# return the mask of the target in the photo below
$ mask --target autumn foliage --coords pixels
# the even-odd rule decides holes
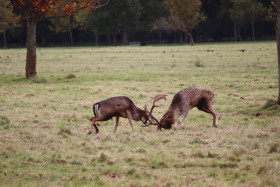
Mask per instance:
[[[92,8],[97,8],[102,6],[98,0],[77,0],[75,1],[57,0],[17,0],[12,3],[12,4],[14,8],[19,9],[20,9],[22,13],[22,17],[25,18],[27,17],[27,13],[26,11],[27,7],[32,8],[32,16],[41,19],[45,17],[54,17],[67,15],[69,16],[75,13],[81,9],[84,9],[89,10]]]
[[[194,29],[201,20],[202,16],[200,13],[201,3],[201,1],[199,0],[166,0],[165,3],[171,15],[176,16],[181,21],[184,28],[190,30]]]
[[[200,11],[201,5],[201,0],[166,0],[164,1],[166,5],[166,6],[169,11],[170,15],[168,19],[168,21],[171,27],[175,30],[181,31],[185,33],[190,37],[190,41],[191,45],[194,45],[192,34],[189,32],[197,26],[199,22],[205,19],[206,18],[202,15]]]
[[[0,21],[1,19],[0,26],[0,33],[5,31],[15,26],[16,26],[17,22],[18,22],[18,18],[12,11],[12,6],[11,8],[10,3],[5,0],[0,0]]]
[[[110,1],[101,2],[101,0],[16,0],[12,2],[13,8],[17,9],[21,13],[22,19],[26,19],[27,29],[26,47],[27,47],[26,63],[26,67],[25,69],[26,73],[26,77],[29,78],[36,77],[37,72],[36,71],[36,23],[43,19],[55,17],[67,17],[72,15],[83,9],[88,10],[95,8],[99,8],[104,5]]]

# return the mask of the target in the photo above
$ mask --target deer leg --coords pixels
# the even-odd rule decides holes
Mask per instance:
[[[91,117],[92,124],[91,122],[91,127],[88,133],[88,134],[92,134],[93,128],[95,128],[96,132],[96,134],[99,133],[99,130],[96,124],[95,123],[95,122],[101,120],[97,117],[93,117],[92,119]]]
[[[99,133],[99,130],[96,124],[93,122],[92,124],[91,122],[91,127],[88,133],[88,134],[92,134],[93,128],[94,127],[96,131],[96,134]]]
[[[218,112],[211,106],[213,105],[208,104],[207,105],[198,107],[198,109],[211,114],[213,115],[213,127],[217,128],[218,126],[217,127],[218,123]]]
[[[127,114],[131,128],[132,128],[132,131],[134,131],[132,120],[132,114],[129,112],[127,112]]]
[[[184,114],[183,114],[180,119],[178,124],[177,125],[177,129],[181,127],[179,126],[181,126],[183,122],[186,118],[188,116],[188,112]]]
[[[116,116],[116,122],[114,132],[115,133],[117,129],[119,122],[119,116]]]
[[[217,111],[210,105],[209,110],[210,108],[211,113],[213,116],[213,127],[217,128],[219,115]]]

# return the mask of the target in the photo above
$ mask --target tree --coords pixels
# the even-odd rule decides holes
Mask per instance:
[[[51,25],[49,26],[50,30],[57,32],[55,33],[64,32],[69,32],[70,40],[70,45],[73,46],[74,46],[73,35],[73,29],[79,26],[79,24],[76,20],[74,15],[70,15],[72,16],[65,18],[64,17],[51,19]]]
[[[159,41],[160,45],[162,43],[161,40],[162,40],[161,35],[162,31],[164,31],[169,32],[173,30],[171,26],[165,18],[160,18],[158,19],[152,23],[151,31],[158,31],[159,33]]]
[[[110,42],[110,36],[113,35],[113,45],[116,45],[116,37],[118,33],[122,33],[122,44],[127,46],[129,38],[129,34],[137,31],[140,23],[140,14],[141,6],[139,0],[119,0],[115,1],[111,1],[106,7],[102,8],[102,13],[99,9],[93,10],[91,12],[87,19],[88,20],[87,24],[93,32],[100,34],[107,34],[109,44]]]
[[[75,0],[77,1],[69,0],[55,0],[57,1],[51,0],[15,0],[12,4],[13,7],[21,12],[22,19],[26,19],[27,28],[27,32],[26,45],[27,49],[26,62],[26,69],[25,67],[26,77],[29,78],[36,77],[36,62],[37,64],[36,57],[36,26],[37,22],[43,19],[54,17],[72,16],[72,15],[80,10],[85,9],[89,10],[95,8],[101,7],[109,1],[103,4],[98,0]]]
[[[233,7],[230,11],[231,18],[234,22],[235,26],[235,35],[234,33],[235,38],[241,40],[240,29],[240,25],[244,24],[245,23],[250,23],[252,28],[252,40],[255,41],[255,23],[263,17],[265,13],[266,9],[264,5],[256,0],[232,0],[233,6]]]
[[[168,16],[168,10],[167,10],[163,0],[140,0],[141,8],[142,6],[141,12],[139,29],[140,35],[140,40],[142,45],[145,45],[146,41],[145,36],[146,33],[151,30],[151,29],[157,21],[160,21],[160,19]],[[152,31],[157,31],[159,32],[159,36],[160,42],[161,44],[161,29],[152,29]]]
[[[244,7],[243,0],[232,0],[233,6],[230,10],[230,18],[233,20],[234,24],[234,40],[238,40],[240,41],[242,40],[240,32],[240,28],[243,23],[246,22],[246,13]]]
[[[255,25],[256,21],[257,21],[263,17],[266,11],[266,9],[264,5],[256,0],[249,0],[247,6],[247,15],[252,27],[252,38],[254,42],[255,40]]]
[[[271,2],[271,6],[269,10],[268,19],[269,19],[275,22],[275,28],[276,34],[277,46],[278,64],[278,89],[279,87],[278,94],[278,98],[277,102],[280,106],[280,0],[272,0]]]
[[[201,10],[206,17],[207,17],[207,21],[200,23],[196,29],[196,34],[199,35],[200,33],[204,33],[203,34],[200,38],[204,37],[204,40],[209,40],[222,41],[224,37],[229,37],[230,35],[229,34],[232,28],[231,21],[229,15],[229,10],[231,6],[231,2],[228,0],[200,0],[202,1]]]
[[[6,31],[16,26],[18,21],[17,17],[15,15],[12,11],[12,8],[10,7],[10,3],[5,0],[0,0],[0,33],[3,33],[3,38],[4,48],[7,48],[6,37]]]
[[[178,30],[182,32],[183,32],[190,37],[190,44],[194,46],[194,42],[193,37],[190,31],[196,27],[200,21],[204,20],[205,18],[201,12],[200,11],[201,5],[201,1],[199,0],[166,0],[165,3],[169,12],[171,16],[168,19],[168,21],[174,30]]]

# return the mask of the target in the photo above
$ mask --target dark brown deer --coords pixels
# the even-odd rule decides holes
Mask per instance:
[[[160,94],[156,96],[155,95],[152,107],[149,113],[145,105],[145,110],[143,110],[137,107],[132,101],[132,100],[127,97],[123,96],[113,97],[106,100],[101,101],[93,105],[93,111],[94,115],[95,116],[90,119],[91,123],[91,128],[88,134],[92,134],[93,128],[95,128],[97,134],[99,131],[97,124],[99,127],[99,124],[95,122],[100,121],[105,121],[109,120],[114,117],[116,117],[116,122],[114,132],[116,132],[119,122],[119,117],[128,118],[132,131],[134,130],[132,120],[138,121],[142,120],[143,124],[152,123],[156,123],[155,119],[151,113],[153,109],[155,107],[155,102],[161,99],[165,99],[166,95]]]
[[[213,127],[217,127],[218,123],[218,116],[219,116],[215,109],[212,106],[212,105],[214,98],[214,93],[208,90],[202,88],[194,87],[189,87],[178,92],[173,98],[172,102],[167,111],[163,116],[158,124],[159,129],[159,131],[161,127],[166,129],[170,129],[175,123],[178,118],[181,117],[177,126],[177,128],[179,128],[184,120],[187,116],[189,111],[190,110],[195,107],[199,108],[198,109],[211,114],[213,115]],[[153,123],[154,125],[157,123]]]

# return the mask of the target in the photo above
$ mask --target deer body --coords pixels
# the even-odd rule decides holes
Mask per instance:
[[[187,116],[188,115],[188,111],[195,107],[199,108],[198,109],[211,114],[213,115],[213,127],[217,127],[218,123],[218,114],[212,106],[212,105],[214,98],[214,93],[208,90],[202,88],[194,87],[189,87],[178,92],[173,98],[172,102],[167,111],[163,116],[160,121],[160,127],[167,129],[170,129],[179,117],[181,117],[181,118],[178,124],[178,127],[180,127],[182,123]]]
[[[133,125],[132,120],[139,121],[141,120],[144,123],[146,123],[148,119],[148,115],[146,111],[139,108],[132,102],[132,100],[127,97],[123,96],[119,96],[117,97],[113,97],[106,100],[101,101],[93,105],[93,112],[95,117],[93,117],[89,120],[93,123],[91,123],[91,128],[89,132],[89,134],[91,134],[93,130],[93,126],[98,134],[99,130],[96,121],[105,121],[109,120],[114,117],[116,117],[116,123],[114,132],[116,132],[119,122],[119,117],[128,118],[132,129],[133,131]]]

